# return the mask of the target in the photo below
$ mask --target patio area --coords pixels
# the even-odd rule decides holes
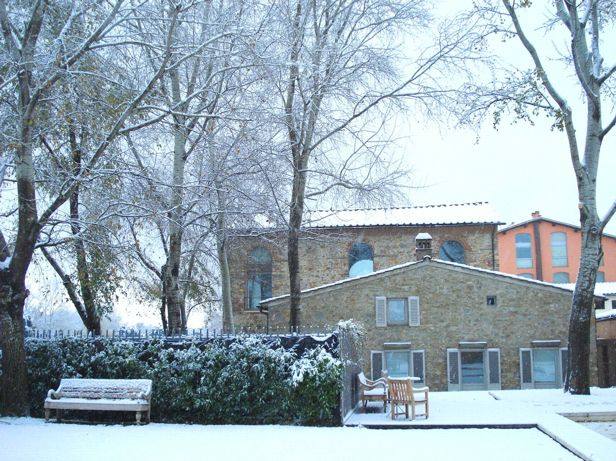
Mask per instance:
[[[547,435],[583,459],[606,460],[613,460],[616,452],[616,443],[599,433],[573,421],[595,416],[601,421],[616,420],[616,388],[604,389],[592,388],[592,394],[588,396],[571,396],[558,389],[544,390],[480,391],[458,392],[429,392],[430,417],[417,416],[414,421],[400,417],[392,421],[389,412],[384,413],[382,404],[375,402],[368,403],[368,410],[358,409],[345,419],[345,425],[378,429],[395,428],[422,429],[498,428],[503,429],[514,429],[535,428]]]

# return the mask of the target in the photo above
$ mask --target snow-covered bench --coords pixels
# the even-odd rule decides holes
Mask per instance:
[[[45,414],[45,420],[49,419],[51,410],[56,410],[57,419],[60,420],[62,410],[92,410],[115,411],[135,411],[137,424],[141,422],[142,414],[145,413],[145,421],[150,422],[150,403],[152,387],[152,381],[148,379],[62,379],[57,390],[50,390],[44,404]]]

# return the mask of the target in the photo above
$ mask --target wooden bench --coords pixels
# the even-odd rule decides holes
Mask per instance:
[[[145,422],[150,422],[150,405],[152,386],[152,381],[148,379],[62,379],[57,390],[50,390],[44,404],[46,422],[49,418],[51,410],[56,410],[57,421],[61,421],[62,410],[131,411],[136,411],[136,422],[141,424],[142,416],[145,412]]]

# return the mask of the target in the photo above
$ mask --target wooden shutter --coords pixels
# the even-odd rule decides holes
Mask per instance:
[[[532,361],[532,353],[531,349],[521,348],[520,351],[520,369],[521,389],[528,389],[534,387],[533,383],[532,368],[533,368]]]
[[[447,359],[448,381],[448,391],[456,391],[460,390],[459,365],[459,349],[447,349]]]
[[[564,386],[568,369],[568,348],[561,348],[560,350],[561,368],[561,386]]]
[[[488,355],[488,390],[501,390],[501,381],[500,358],[500,349],[495,348],[493,349],[488,349],[487,353]]]
[[[419,297],[413,296],[408,297],[409,321],[409,326],[420,326],[420,310]]]
[[[419,377],[420,379],[419,383],[424,384],[425,382],[425,354],[424,350],[412,350],[412,372],[414,377]]]
[[[386,308],[386,297],[381,296],[377,296],[375,299],[376,323],[376,327],[387,327]]]
[[[383,352],[379,351],[371,351],[371,374],[372,378],[370,379],[376,380],[382,376],[383,364]]]

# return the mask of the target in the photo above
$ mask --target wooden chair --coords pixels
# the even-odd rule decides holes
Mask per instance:
[[[387,398],[387,383],[385,379],[381,378],[374,380],[368,380],[362,371],[358,376],[360,387],[360,397],[363,402],[364,411],[366,410],[368,401],[379,401],[383,402],[383,411],[386,412]]]
[[[414,388],[410,378],[388,378],[387,383],[389,394],[389,398],[391,409],[391,418],[394,419],[400,415],[404,415],[408,420],[409,414],[409,405],[411,408],[411,419],[414,420],[416,415],[415,407],[419,405],[424,405],[425,409],[424,413],[426,420],[429,416],[429,405],[428,400],[429,388],[426,386],[419,388]],[[397,410],[404,407],[404,411]]]

